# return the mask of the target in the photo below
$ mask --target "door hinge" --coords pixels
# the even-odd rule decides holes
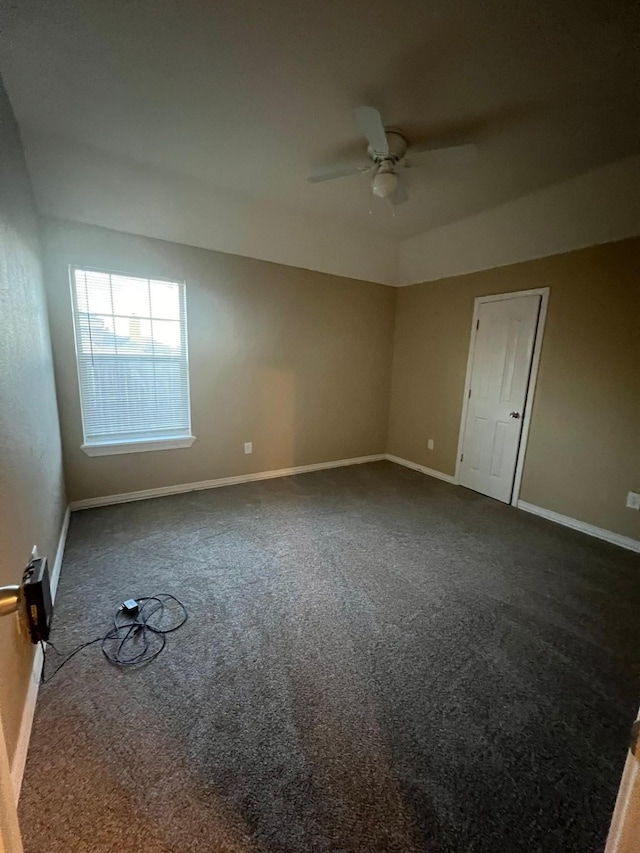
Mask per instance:
[[[634,722],[631,729],[629,745],[629,750],[634,756],[640,760],[640,718]]]
[[[471,396],[471,387],[468,391],[468,398],[472,397]]]
[[[460,460],[462,463],[464,456],[464,454],[461,454]]]
[[[479,328],[479,322],[480,322],[478,318],[476,325],[476,330],[480,329]]]

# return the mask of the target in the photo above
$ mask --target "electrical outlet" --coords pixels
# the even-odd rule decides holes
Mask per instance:
[[[427,445],[429,450],[433,450],[434,448],[434,443],[433,439],[428,439],[428,445]]]
[[[252,452],[252,442],[245,442],[244,445],[244,453],[247,454],[251,454]]]
[[[626,503],[626,507],[631,509],[640,510],[640,493],[634,492],[628,492],[627,497]]]

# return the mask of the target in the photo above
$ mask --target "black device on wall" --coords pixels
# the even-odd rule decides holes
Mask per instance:
[[[32,643],[36,644],[42,641],[48,640],[50,631],[53,607],[51,593],[49,572],[46,557],[33,559],[23,574],[22,591]]]

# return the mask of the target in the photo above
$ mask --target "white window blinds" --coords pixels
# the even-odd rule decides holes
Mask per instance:
[[[71,271],[76,346],[85,447],[188,438],[191,434],[186,321],[185,286],[182,282],[140,278],[76,268]]]

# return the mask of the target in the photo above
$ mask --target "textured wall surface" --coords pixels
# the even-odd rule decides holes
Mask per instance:
[[[44,228],[45,258],[68,490],[74,500],[385,452],[386,446],[395,295],[393,288],[77,224],[49,221]],[[69,285],[70,263],[135,274],[186,280],[191,392],[192,430],[197,439],[191,448],[90,458],[81,451],[82,433]],[[243,442],[253,441],[253,455],[244,455]]]
[[[38,227],[18,133],[8,99],[0,83],[0,584],[18,583],[34,545],[53,562],[65,506],[60,440],[46,304],[40,265]],[[0,619],[0,703],[9,757],[14,752],[32,665],[32,647],[17,616]]]
[[[395,347],[390,414],[389,452],[448,474],[454,474],[474,300],[478,296],[550,286],[550,299],[520,499],[542,507],[633,538],[640,538],[640,514],[625,507],[626,492],[640,489],[640,285],[638,274],[640,238],[632,239],[505,267],[408,287],[398,291]],[[434,438],[435,450],[427,450],[427,439]]]

